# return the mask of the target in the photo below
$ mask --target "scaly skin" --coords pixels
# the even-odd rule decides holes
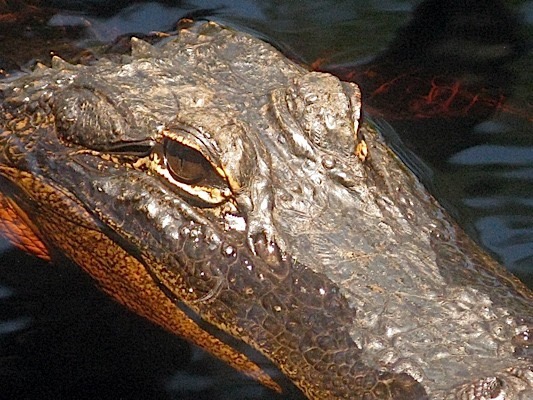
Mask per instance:
[[[246,357],[197,325],[190,313],[261,351],[311,399],[524,399],[533,397],[533,364],[531,352],[532,293],[482,251],[455,224],[392,153],[369,124],[360,125],[360,94],[356,85],[344,83],[327,74],[309,72],[255,38],[209,23],[194,25],[158,48],[134,39],[132,54],[118,63],[103,60],[92,66],[74,66],[56,59],[51,69],[43,68],[4,87],[0,142],[0,180],[4,205],[14,204],[35,234],[44,241],[50,253],[58,249],[83,267],[106,291],[133,310],[176,333],[186,337],[273,388],[279,388]]]

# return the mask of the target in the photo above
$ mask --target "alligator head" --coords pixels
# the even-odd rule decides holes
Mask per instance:
[[[277,386],[247,358],[199,326],[200,319],[254,347],[272,361],[311,399],[491,399],[524,399],[533,395],[531,341],[532,293],[469,240],[395,156],[369,124],[360,124],[360,94],[356,85],[342,82],[327,74],[310,72],[285,58],[272,47],[248,35],[205,22],[182,30],[179,36],[155,47],[133,38],[131,55],[116,61],[102,60],[90,66],[74,66],[55,58],[52,68],[39,68],[30,75],[4,85],[0,141],[0,175],[4,207],[12,207],[50,249],[60,250],[89,272],[107,292],[138,313],[191,340],[272,387]]]

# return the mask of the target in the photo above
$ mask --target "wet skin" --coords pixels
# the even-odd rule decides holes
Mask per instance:
[[[106,292],[139,314],[192,341],[276,390],[279,386],[244,355],[198,325],[197,317],[241,340],[263,353],[311,399],[359,398],[394,399],[519,399],[533,396],[531,340],[533,294],[480,249],[455,224],[386,145],[370,123],[362,123],[359,87],[294,64],[268,45],[252,37],[211,23],[194,25],[156,48],[134,38],[132,55],[117,61],[102,60],[91,66],[74,66],[55,58],[52,68],[41,68],[27,76],[3,85],[3,107],[0,118],[0,173],[4,224],[10,228],[12,241],[24,247],[31,236],[31,250],[49,258],[58,249],[84,268]]]

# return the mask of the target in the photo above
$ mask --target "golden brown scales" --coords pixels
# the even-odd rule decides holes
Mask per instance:
[[[281,392],[281,387],[257,365],[244,355],[201,328],[169,299],[155,282],[140,262],[126,252],[104,234],[99,231],[93,217],[72,199],[64,195],[61,190],[46,184],[27,173],[2,167],[2,173],[18,183],[20,189],[36,201],[37,205],[49,204],[33,215],[21,209],[10,197],[0,194],[0,234],[4,235],[14,246],[51,262],[53,250],[58,250],[71,256],[73,260],[95,279],[102,290],[130,309],[175,334],[187,339],[235,368],[277,392]],[[59,245],[59,249],[49,249],[43,239]],[[48,212],[52,208],[59,212]]]

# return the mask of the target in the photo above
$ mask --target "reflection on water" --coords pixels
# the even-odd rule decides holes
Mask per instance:
[[[471,147],[459,152],[450,157],[448,161],[452,164],[465,165],[471,166],[476,165],[482,167],[498,165],[509,166],[533,165],[533,147],[523,147],[499,145],[491,145],[488,144]]]
[[[533,138],[530,120],[507,114],[497,113],[492,119],[491,129],[487,130],[476,129],[473,135],[482,136],[479,144],[458,151],[449,157],[445,168],[439,175],[435,185],[442,185],[441,193],[449,199],[459,211],[467,229],[475,234],[483,244],[496,254],[503,263],[520,277],[531,287],[533,286]],[[501,132],[494,131],[492,127],[501,127]]]
[[[69,263],[52,266],[9,248],[4,241],[0,242],[0,399],[9,393],[13,398],[162,399],[256,399],[299,398],[293,388],[288,396],[278,397],[201,352],[124,310],[95,289],[90,281]],[[94,46],[132,32],[140,34],[171,29],[175,21],[183,17],[211,18],[255,33],[271,41],[298,59],[309,63],[324,59],[331,65],[368,66],[393,43],[398,49],[402,40],[396,33],[412,20],[412,12],[421,1],[370,0],[366,1],[211,1],[111,3],[66,1],[47,2],[60,10],[27,16],[17,22],[0,27],[0,68],[16,69],[35,59],[46,61],[50,50],[69,58],[87,45]],[[505,99],[482,119],[434,118],[419,120],[391,112],[402,105],[402,96],[412,88],[411,80],[384,102],[394,106],[380,114],[395,137],[411,146],[402,153],[417,164],[415,168],[466,229],[509,267],[533,286],[533,136],[531,128],[531,54],[522,54],[515,60],[505,59],[509,74],[489,82],[489,95],[504,85]],[[441,32],[443,37],[431,38],[439,43],[437,55],[456,50],[467,43],[472,54],[495,57],[490,51],[504,48],[477,39],[453,36],[465,31],[466,21],[454,21],[456,31],[444,31],[423,20],[432,32]],[[516,11],[522,12],[524,26],[511,26],[529,32],[533,18],[530,1],[516,1]],[[431,39],[423,35],[413,45],[420,52]],[[504,3],[494,0],[495,8]],[[501,27],[487,32],[502,32]],[[424,24],[414,26],[423,31]]]
[[[533,235],[531,229],[533,222],[533,217],[529,215],[522,216],[518,215],[507,215],[494,211],[494,215],[479,218],[476,222],[476,228],[481,234],[481,241],[491,243],[492,250],[503,255],[503,261],[505,265],[512,265],[525,271],[531,272],[532,261],[531,256],[531,244],[533,241]],[[464,201],[469,207],[483,209],[476,204],[472,204],[471,200]],[[533,202],[530,198],[529,204],[524,207],[533,208]],[[529,275],[529,284],[531,287],[531,275]],[[514,202],[509,201],[511,208]],[[491,209],[498,209],[494,205]]]

